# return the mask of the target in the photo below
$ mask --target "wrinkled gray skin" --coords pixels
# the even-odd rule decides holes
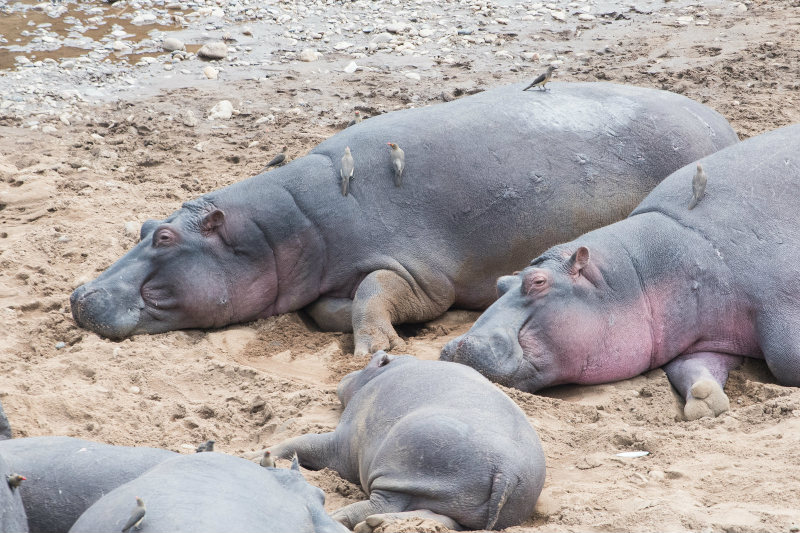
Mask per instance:
[[[469,364],[494,381],[532,392],[558,383],[602,383],[631,377],[662,365],[675,389],[687,400],[684,410],[687,419],[716,415],[728,409],[728,399],[722,390],[730,370],[740,364],[742,356],[762,358],[781,384],[800,387],[800,130],[800,126],[791,126],[753,138],[700,160],[708,179],[705,197],[691,212],[688,207],[696,165],[688,165],[667,178],[633,212],[629,218],[548,250],[517,276],[500,277],[497,288],[504,293],[476,322],[469,332],[445,345],[440,359]]]
[[[688,163],[737,141],[735,133],[717,112],[684,97],[664,91],[602,83],[553,83],[549,92],[522,92],[522,84],[501,87],[444,104],[389,113],[350,127],[285,166],[192,200],[164,221],[147,221],[141,229],[141,242],[95,280],[78,288],[71,296],[72,314],[79,325],[112,339],[184,328],[213,328],[306,308],[323,330],[355,331],[355,353],[362,354],[404,345],[392,325],[434,319],[452,306],[481,310],[495,300],[495,278],[525,265],[531,254],[624,217],[661,179]],[[347,145],[352,149],[360,173],[346,198],[340,194],[339,160]],[[387,141],[398,143],[407,154],[403,188],[395,188]]]
[[[312,469],[332,468],[350,482],[359,483],[370,499],[341,508],[333,516],[350,529],[375,514],[411,511],[429,511],[449,518],[448,527],[465,527],[471,529],[500,529],[521,523],[531,515],[545,479],[544,456],[537,435],[518,406],[480,374],[465,366],[393,355],[380,351],[375,354],[365,368],[344,377],[338,388],[338,395],[345,408],[335,432],[296,437],[271,448],[275,457],[288,457],[296,452],[302,465]]]
[[[12,490],[7,482],[7,476],[11,474],[20,474],[27,478],[27,473],[15,470],[0,455],[0,533],[27,533],[29,530],[25,511],[21,497],[21,488],[28,481],[23,481],[19,488]]]
[[[0,440],[4,440],[12,438],[12,431],[7,417],[1,403],[0,405]]]
[[[348,531],[324,512],[324,492],[307,483],[300,472],[295,470],[265,468],[241,458],[213,452],[176,456],[161,463],[134,480],[108,493],[85,512],[70,529],[70,533],[86,533],[119,532],[128,519],[138,496],[144,501],[146,512],[141,528],[142,533],[150,531],[203,533],[245,533],[250,532],[271,533],[346,533]]]
[[[104,494],[133,479],[156,464],[178,454],[168,451],[154,448],[113,446],[69,437],[33,437],[0,441],[0,456],[6,460],[11,468],[28,478],[19,488],[25,507],[31,533],[66,533],[81,514]],[[132,501],[129,505],[128,514],[136,502]]]

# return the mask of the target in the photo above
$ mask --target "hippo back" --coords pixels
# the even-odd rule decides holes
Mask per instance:
[[[347,531],[323,512],[324,494],[306,483],[299,472],[267,469],[244,459],[213,452],[174,457],[163,462],[139,477],[112,491],[98,501],[83,514],[72,527],[71,533],[86,533],[121,530],[136,504],[136,496],[145,502],[146,514],[142,526],[150,530],[179,532],[295,532],[299,533],[326,532],[341,532]]]
[[[0,441],[0,454],[14,470],[28,478],[20,488],[32,533],[65,533],[85,510],[104,494],[129,481],[160,462],[176,454],[170,451],[152,448],[114,446],[68,437],[33,437]]]

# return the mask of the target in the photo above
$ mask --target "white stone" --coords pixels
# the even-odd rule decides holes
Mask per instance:
[[[167,51],[185,50],[185,45],[180,39],[170,37],[164,40],[162,44],[162,48]]]
[[[353,73],[359,68],[357,64],[353,61],[351,61],[348,65],[344,67],[343,71],[346,73],[351,74]]]
[[[581,21],[590,21],[595,20],[595,16],[587,13],[582,13],[578,15],[578,19]]]
[[[428,28],[424,28],[419,31],[419,36],[425,38],[430,37],[436,32],[432,29]]]
[[[746,5],[742,3],[736,3],[734,7],[736,11],[741,12],[746,12],[748,9]]]
[[[218,79],[218,70],[211,66],[208,66],[204,68],[203,72],[207,79],[214,80]]]
[[[227,57],[228,49],[227,45],[223,42],[215,42],[211,43],[208,43],[204,45],[198,50],[197,55],[204,58],[211,59],[224,59]]]
[[[565,12],[561,11],[551,11],[550,13],[552,17],[553,18],[559,21],[563,22],[566,20],[566,16]]]
[[[227,100],[222,100],[212,107],[209,111],[208,119],[211,120],[219,119],[223,120],[227,120],[231,118],[233,113],[233,107],[231,102]]]
[[[417,73],[413,72],[408,72],[404,75],[408,78],[416,81],[420,81],[421,80],[421,76]]]
[[[310,48],[306,48],[300,52],[299,56],[298,56],[301,61],[308,62],[312,62],[318,59],[322,55],[315,50]]]
[[[183,124],[188,127],[196,127],[199,123],[192,110],[188,109],[184,111],[182,119]]]
[[[115,41],[112,45],[113,50],[116,51],[123,51],[128,50],[131,48],[123,42],[121,41]]]
[[[134,237],[138,237],[140,233],[140,227],[141,227],[139,223],[135,221],[127,221],[124,225],[124,232],[128,235]]]
[[[353,46],[353,44],[345,41],[340,41],[342,42],[339,42],[334,45],[334,49],[339,51],[344,50]]]

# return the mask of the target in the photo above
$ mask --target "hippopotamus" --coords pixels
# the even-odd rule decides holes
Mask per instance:
[[[52,436],[23,438],[0,441],[0,455],[12,469],[27,477],[19,489],[26,512],[31,533],[66,533],[81,514],[103,495],[135,478],[155,465],[178,454],[167,450],[152,448],[115,446],[69,437]]]
[[[14,470],[12,466],[7,463],[0,454],[0,533],[25,533],[29,532],[26,514],[21,495],[21,487],[28,481],[23,481],[19,487],[13,488],[8,481],[9,477],[16,474],[23,475],[27,480],[27,475],[21,471]]]
[[[332,515],[350,529],[372,516],[387,513],[410,513],[442,522],[451,529],[501,529],[520,523],[531,515],[545,479],[544,455],[537,435],[520,408],[507,396],[477,372],[467,366],[437,361],[420,360],[408,355],[391,355],[379,350],[363,369],[349,374],[339,383],[337,394],[344,408],[339,424],[333,432],[322,434],[307,434],[287,440],[271,448],[274,457],[287,457],[296,453],[301,464],[311,469],[331,468],[353,483],[359,483],[370,499],[348,505]]]
[[[471,365],[493,381],[531,392],[561,383],[596,384],[629,378],[651,369],[663,367],[672,385],[685,400],[684,414],[688,420],[720,414],[730,407],[723,389],[729,372],[746,357],[763,358],[780,384],[800,387],[800,180],[800,124],[754,137],[704,158],[673,173],[649,194],[628,218],[547,250],[516,276],[500,277],[497,286],[502,296],[483,313],[468,332],[446,344],[439,359]],[[707,177],[705,196],[690,210],[693,177],[704,172]]]
[[[348,533],[345,528],[324,512],[324,492],[307,483],[295,463],[296,469],[263,468],[245,459],[215,452],[208,452],[171,458],[154,467],[135,479],[109,492],[83,513],[71,528],[69,533],[95,533],[99,531],[120,531],[129,519],[139,497],[143,502],[146,509],[141,528],[146,531],[193,532],[247,532]]]
[[[392,325],[434,319],[449,308],[484,309],[495,300],[494,282],[498,276],[524,266],[533,250],[540,250],[624,217],[660,180],[684,165],[739,140],[725,119],[706,106],[670,92],[604,83],[552,83],[548,92],[522,92],[523,84],[505,86],[443,104],[388,113],[349,127],[289,164],[184,203],[181,209],[161,221],[149,220],[142,225],[140,242],[96,279],[74,290],[70,305],[77,324],[112,339],[184,328],[213,328],[304,309],[323,330],[353,331],[356,355],[404,345]],[[349,146],[356,166],[349,196],[340,195],[340,160]],[[397,144],[405,153],[403,184],[396,187],[388,141]]]

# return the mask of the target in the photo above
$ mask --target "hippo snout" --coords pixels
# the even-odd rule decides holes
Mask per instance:
[[[509,329],[500,329],[487,334],[468,333],[451,341],[444,347],[440,356],[440,360],[455,362],[470,366],[491,380],[506,385],[513,383],[513,379],[519,368],[522,361],[522,349],[516,338],[515,332]]]
[[[120,306],[119,296],[115,297],[110,291],[102,287],[92,287],[90,283],[80,287],[71,294],[70,301],[73,317],[79,326],[97,333],[112,340],[120,340],[131,335],[139,322],[140,314],[140,305]]]

